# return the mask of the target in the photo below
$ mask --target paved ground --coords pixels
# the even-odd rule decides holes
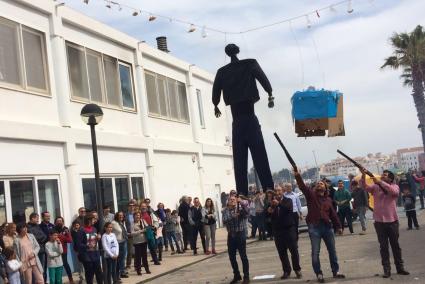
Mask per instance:
[[[402,217],[400,229],[400,242],[403,252],[403,257],[406,264],[406,269],[412,273],[408,276],[401,276],[395,275],[390,279],[383,279],[378,275],[383,271],[380,263],[379,248],[372,222],[369,222],[368,232],[366,236],[352,235],[337,236],[336,243],[341,271],[347,275],[347,279],[338,281],[330,278],[331,274],[326,249],[323,244],[321,255],[322,268],[327,282],[340,283],[425,283],[425,227],[421,230],[406,231],[406,219]],[[312,271],[310,252],[311,247],[308,234],[304,233],[300,237],[299,244],[303,279],[299,280],[293,278],[283,281],[279,279],[282,273],[279,259],[273,242],[269,241],[255,242],[248,245],[248,255],[250,262],[251,279],[263,275],[274,275],[274,279],[262,280],[252,280],[251,283],[276,283],[280,282],[295,283],[315,282],[315,277]],[[196,263],[166,274],[161,277],[149,280],[143,276],[138,279],[134,276],[127,283],[135,283],[140,281],[154,283],[180,283],[184,282],[191,283],[227,283],[231,280],[232,272],[228,258],[227,253],[223,253],[207,259]],[[425,224],[425,214],[420,214],[419,219],[420,224]],[[359,224],[355,224],[354,228],[356,232],[360,231]],[[222,236],[220,247],[224,245]],[[402,212],[399,216],[405,216]],[[194,258],[187,256],[183,256],[187,258]],[[174,262],[170,258],[169,262]]]

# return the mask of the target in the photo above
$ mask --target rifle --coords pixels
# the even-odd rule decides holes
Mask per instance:
[[[338,153],[348,160],[355,166],[358,168],[367,175],[371,177],[371,178],[375,178],[375,177],[370,171],[366,169],[361,165],[357,162],[341,151],[339,150],[337,150]],[[386,194],[388,193],[386,189],[380,184],[377,185],[382,189],[382,191]]]
[[[295,172],[296,170],[297,172],[297,167],[294,160],[293,159],[286,148],[277,134],[278,133],[274,133],[274,135],[280,145],[284,151],[286,156],[288,160],[292,166]]]

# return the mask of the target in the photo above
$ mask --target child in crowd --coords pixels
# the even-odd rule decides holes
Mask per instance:
[[[184,250],[184,246],[182,236],[182,229],[180,225],[180,218],[178,215],[178,214],[177,210],[173,210],[171,214],[172,218],[173,218],[176,220],[175,225],[175,230],[176,242],[180,247],[183,253],[185,252]]]
[[[77,271],[79,275],[79,279],[80,283],[83,283],[84,279],[84,268],[82,263],[79,259],[78,254],[78,249],[77,240],[79,239],[79,235],[83,233],[80,222],[78,219],[77,219],[72,222],[71,228],[72,246],[72,247],[74,251],[77,258],[75,270]]]
[[[51,230],[49,233],[49,241],[45,244],[45,248],[47,255],[47,265],[49,274],[50,284],[62,284],[62,280],[63,264],[62,259],[63,247],[58,237],[58,232],[55,230]]]
[[[417,231],[418,229],[419,231],[419,225],[417,220],[415,203],[416,203],[415,197],[410,192],[409,188],[404,188],[403,191],[403,198],[404,206],[408,220],[408,230],[412,230],[412,221]]]
[[[163,223],[160,218],[158,218],[159,226],[156,231],[156,242],[158,250],[158,260],[161,261],[162,261],[162,255],[164,244],[164,240],[162,231],[163,229]]]
[[[118,278],[117,261],[119,254],[119,245],[117,239],[115,235],[112,231],[113,231],[113,227],[111,222],[106,222],[104,226],[104,233],[102,237],[102,246],[104,251],[104,255],[106,262],[106,279],[105,283],[107,284],[118,283]]]
[[[7,273],[8,282],[5,281],[5,283],[14,284],[19,284],[21,283],[20,276],[20,268],[22,267],[22,263],[21,262],[17,260],[16,254],[12,247],[6,247],[3,251],[3,253],[7,261],[6,267]]]

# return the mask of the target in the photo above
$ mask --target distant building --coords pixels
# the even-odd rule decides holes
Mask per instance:
[[[416,147],[412,148],[408,148],[398,149],[397,152],[397,156],[398,164],[399,168],[400,168],[406,171],[410,169],[419,169],[420,167],[419,159],[419,155],[424,153],[423,147]]]

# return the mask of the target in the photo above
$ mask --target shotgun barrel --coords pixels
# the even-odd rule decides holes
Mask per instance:
[[[288,160],[292,166],[295,171],[297,171],[297,166],[295,162],[284,145],[281,140],[277,134],[278,133],[274,133],[274,135],[280,145],[284,151],[285,154]]]

